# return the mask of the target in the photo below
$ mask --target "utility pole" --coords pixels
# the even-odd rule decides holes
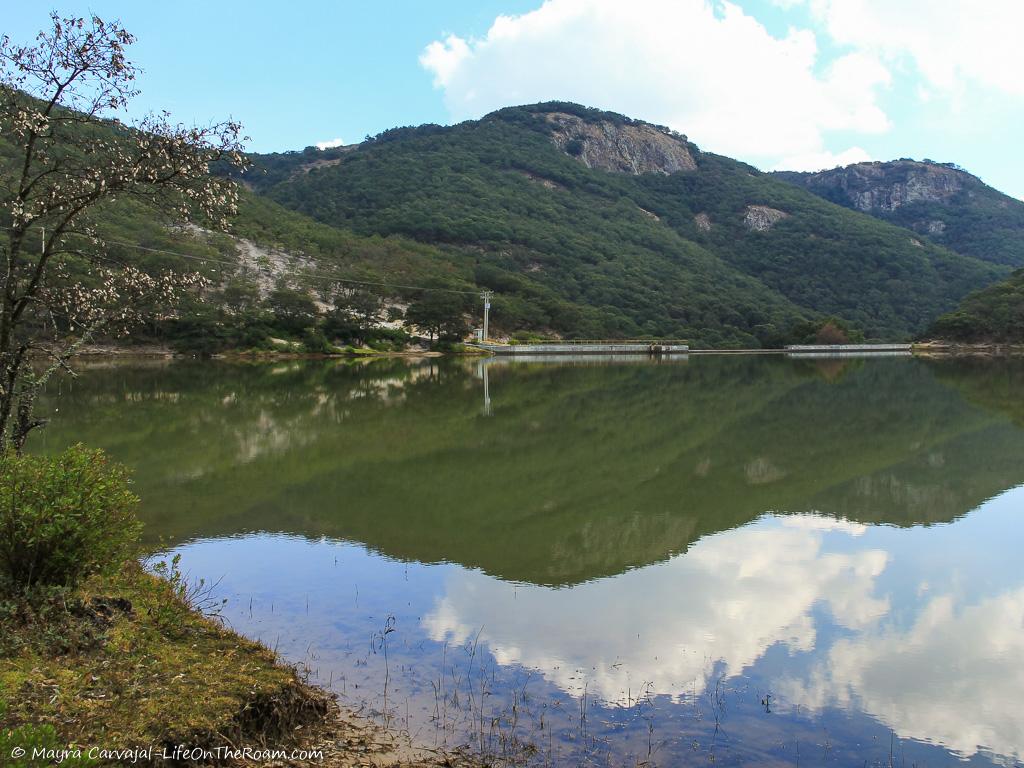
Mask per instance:
[[[482,341],[486,342],[489,337],[489,321],[490,301],[493,295],[493,292],[489,290],[482,290],[480,295],[484,303],[484,308],[482,332]]]

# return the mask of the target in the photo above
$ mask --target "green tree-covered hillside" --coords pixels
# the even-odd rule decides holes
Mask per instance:
[[[392,129],[357,146],[252,157],[255,167],[238,178],[245,188],[229,234],[215,234],[200,221],[179,222],[137,200],[118,199],[98,216],[98,233],[109,258],[148,270],[201,271],[210,284],[187,297],[176,313],[135,332],[134,341],[170,343],[198,353],[290,343],[319,352],[348,344],[389,348],[404,343],[410,333],[454,339],[480,316],[475,293],[484,288],[496,291],[490,325],[497,335],[529,332],[576,337],[685,337],[695,346],[773,346],[808,338],[827,319],[869,339],[903,339],[919,333],[968,293],[997,281],[1009,268],[950,252],[908,231],[838,206],[737,161],[703,152],[681,135],[615,114],[562,103],[510,108],[462,125]],[[0,135],[0,175],[14,173],[15,148]]]
[[[937,319],[928,332],[931,337],[952,341],[971,342],[987,342],[1024,343],[1024,269],[1015,272],[1006,280],[971,294],[964,299],[956,310]]]
[[[398,128],[314,163],[307,152],[256,160],[254,188],[286,207],[366,236],[400,234],[457,254],[461,264],[471,260],[475,282],[498,291],[504,303],[495,312],[496,322],[587,335],[658,335],[687,337],[710,343],[769,343],[800,317],[838,315],[874,338],[898,338],[918,332],[966,293],[996,280],[1006,269],[937,246],[905,230],[839,207],[742,163],[701,151],[684,137],[616,115],[560,102],[507,109],[452,127]],[[684,168],[672,173],[659,173],[659,159]],[[596,310],[585,317],[562,302]],[[618,172],[631,162],[648,173]],[[672,156],[671,141],[684,156]]]

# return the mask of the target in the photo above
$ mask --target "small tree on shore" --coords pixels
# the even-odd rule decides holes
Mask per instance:
[[[410,302],[406,315],[407,322],[429,335],[431,340],[438,339],[448,341],[460,341],[470,330],[463,316],[467,306],[466,298],[462,294],[441,289],[436,289],[425,292],[418,298]]]
[[[850,339],[846,331],[838,325],[835,321],[830,319],[821,326],[818,330],[815,337],[815,343],[822,345],[844,345],[850,343]]]
[[[5,36],[0,39],[0,248],[0,450],[21,449],[29,432],[43,423],[32,414],[36,397],[48,378],[67,367],[70,360],[95,334],[122,332],[202,281],[198,274],[150,274],[109,258],[96,229],[97,216],[118,199],[133,198],[182,222],[195,218],[222,229],[236,206],[236,187],[230,180],[209,176],[209,165],[217,161],[243,167],[239,124],[231,120],[198,128],[172,123],[166,112],[127,123],[119,118],[138,91],[133,87],[137,72],[124,53],[134,39],[118,22],[108,23],[99,18],[63,18],[53,13],[51,30],[40,33],[32,46],[16,46]]]

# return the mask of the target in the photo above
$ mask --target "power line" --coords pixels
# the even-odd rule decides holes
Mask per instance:
[[[479,295],[479,290],[467,290],[450,288],[406,285],[379,281],[374,281],[351,278],[338,277],[325,273],[309,273],[297,275],[289,275],[292,280],[314,280],[319,279],[337,283],[345,283],[377,286],[398,289],[444,292],[471,295]],[[107,245],[116,245],[153,253],[174,256],[185,259],[211,264],[218,264],[236,268],[243,267],[240,263],[227,260],[200,256],[162,249],[148,247],[126,241],[90,237],[81,233],[73,232],[66,234],[84,238]],[[289,253],[285,253],[286,258],[297,259],[300,258]],[[11,227],[0,227],[2,230],[13,231]]]

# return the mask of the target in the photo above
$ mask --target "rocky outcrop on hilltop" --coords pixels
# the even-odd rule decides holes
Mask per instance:
[[[554,112],[547,115],[547,119],[552,126],[552,139],[558,147],[590,168],[635,175],[650,173],[669,174],[697,169],[696,163],[685,138],[646,123],[621,124],[608,120],[593,121],[562,112]]]
[[[992,263],[1016,267],[1024,266],[1024,203],[998,191],[955,164],[903,159],[885,162],[867,162],[811,173],[780,171],[774,175],[830,201],[907,228],[946,247]]]
[[[795,174],[803,186],[819,195],[868,213],[892,212],[905,205],[918,202],[946,203],[963,189],[967,180],[971,178],[966,172],[946,165],[908,160],[888,162],[867,162],[810,174]]]

